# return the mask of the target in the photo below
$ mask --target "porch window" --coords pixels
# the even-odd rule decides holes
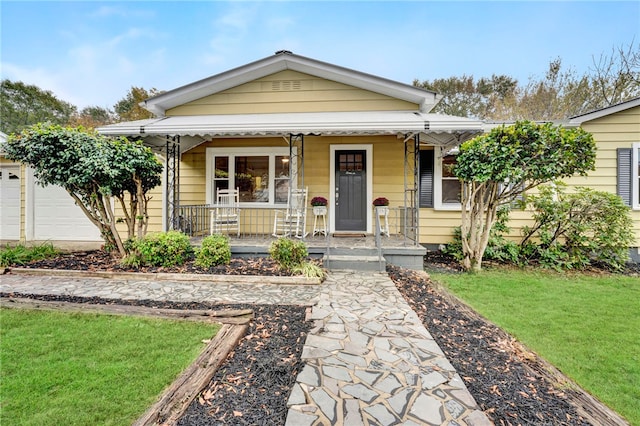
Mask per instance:
[[[453,174],[453,169],[457,162],[456,155],[448,153],[442,157],[441,166],[441,205],[460,205],[461,201],[462,187],[461,181]]]
[[[250,203],[258,205],[283,204],[287,202],[290,181],[289,176],[289,148],[207,148],[207,160],[208,192],[207,203],[213,203],[219,189],[239,188],[241,203]]]
[[[457,149],[444,149],[436,146],[435,150],[434,173],[434,206],[436,209],[453,210],[461,209],[462,187],[462,182],[454,175],[453,170],[457,162]]]

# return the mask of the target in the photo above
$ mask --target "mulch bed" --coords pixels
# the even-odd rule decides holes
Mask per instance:
[[[405,269],[389,266],[388,273],[411,306],[417,313],[463,379],[479,405],[497,425],[582,425],[611,423],[603,420],[590,423],[577,408],[582,395],[556,379],[534,354],[530,353],[499,328],[488,322],[424,276]],[[304,321],[306,307],[233,304],[174,303],[166,302],[110,300],[91,298],[25,295],[34,298],[49,300],[64,300],[79,303],[103,303],[136,304],[161,308],[192,309],[254,309],[255,317],[246,336],[230,355],[201,396],[191,404],[179,425],[239,425],[248,424],[273,425],[284,424],[288,395],[302,364],[300,356],[310,323]],[[54,260],[35,262],[28,267],[94,270],[121,270],[118,263],[98,252],[88,252],[60,257]],[[208,272],[224,274],[282,275],[277,266],[267,259],[234,259],[231,267]],[[451,258],[432,251],[425,259],[427,270],[459,274],[460,268]],[[148,268],[145,272],[183,272],[204,273],[191,265],[176,269]]]
[[[232,258],[228,265],[215,266],[207,269],[195,265],[193,260],[188,261],[183,265],[176,267],[141,267],[125,266],[121,264],[119,259],[102,250],[92,250],[92,251],[64,253],[55,257],[29,263],[21,267],[29,268],[58,269],[93,271],[130,272],[159,273],[157,272],[176,273],[209,274],[224,275],[252,275],[275,276],[289,276],[291,272],[281,269],[273,259],[263,257],[245,258]]]

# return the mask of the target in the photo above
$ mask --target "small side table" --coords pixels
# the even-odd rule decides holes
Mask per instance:
[[[314,219],[313,232],[312,236],[321,235],[327,236],[327,221],[326,223],[327,207],[325,206],[313,206]]]

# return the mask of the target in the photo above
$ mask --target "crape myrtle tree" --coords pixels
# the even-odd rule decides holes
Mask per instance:
[[[454,172],[462,183],[462,211],[461,238],[463,255],[462,264],[467,271],[477,271],[481,269],[482,259],[489,241],[491,228],[496,222],[498,209],[504,205],[509,205],[518,199],[523,193],[544,183],[578,174],[584,175],[595,167],[595,143],[591,134],[580,128],[569,129],[547,123],[541,124],[521,120],[510,126],[500,126],[461,145]]]
[[[34,169],[34,174],[40,185],[59,185],[67,191],[90,220],[99,229],[108,249],[116,249],[122,257],[126,254],[125,246],[116,226],[117,222],[125,222],[128,231],[126,239],[145,236],[149,219],[147,209],[149,198],[148,192],[161,183],[162,166],[150,149],[137,142],[132,142],[123,137],[110,138],[87,131],[81,127],[73,128],[47,123],[38,123],[10,136],[4,146],[8,158],[28,165]],[[123,217],[117,218],[112,197],[121,208]]]

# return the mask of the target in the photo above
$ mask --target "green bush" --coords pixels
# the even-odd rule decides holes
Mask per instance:
[[[24,265],[32,261],[40,260],[56,256],[60,253],[51,243],[45,243],[30,247],[20,244],[12,247],[8,245],[4,248],[0,250],[0,266],[4,267],[14,265]]]
[[[167,231],[169,232],[150,234],[142,238],[128,241],[126,246],[129,251],[129,255],[123,260],[123,264],[131,266],[154,266],[171,267],[181,265],[194,257],[194,250],[187,235],[178,231]]]
[[[272,242],[269,249],[270,256],[278,263],[281,268],[289,270],[302,265],[308,254],[307,248],[304,242],[300,241],[296,241],[286,238],[280,238]]]
[[[213,266],[228,264],[231,258],[231,252],[229,244],[229,240],[227,236],[219,234],[215,234],[205,237],[202,241],[202,246],[198,251],[196,256],[195,265],[207,269]]]
[[[583,267],[593,262],[602,264],[613,270],[622,269],[628,260],[628,249],[634,240],[630,210],[619,196],[607,192],[581,187],[576,188],[576,193],[564,193],[566,184],[558,183],[554,186],[541,186],[539,194],[530,196],[527,201],[535,209],[533,226],[523,228],[523,235],[521,257],[538,259],[543,265],[557,269],[573,269]]]

